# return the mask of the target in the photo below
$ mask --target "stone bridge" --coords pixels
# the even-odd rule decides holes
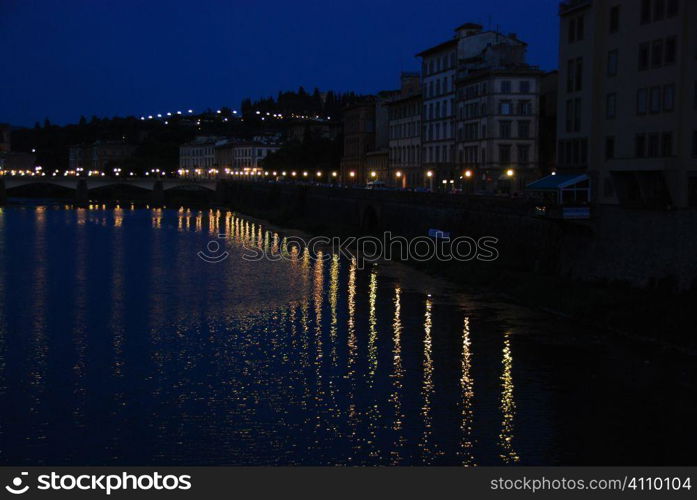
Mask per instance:
[[[122,188],[149,191],[152,203],[161,203],[164,199],[164,192],[178,190],[203,192],[212,194],[216,192],[219,186],[219,181],[215,179],[198,179],[131,177],[118,178],[112,177],[57,177],[5,176],[0,179],[0,203],[4,203],[7,196],[11,196],[14,189],[29,186],[54,186],[69,189],[75,192],[75,198],[78,203],[85,203],[89,200],[90,192],[94,193],[97,190],[111,188]]]

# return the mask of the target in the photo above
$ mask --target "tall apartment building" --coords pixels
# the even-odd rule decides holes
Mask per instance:
[[[452,187],[466,185],[479,191],[521,190],[527,180],[534,178],[537,164],[537,122],[540,70],[526,64],[525,59],[527,45],[514,34],[505,35],[497,31],[485,30],[477,23],[466,23],[456,28],[453,39],[419,54],[423,61],[422,161],[426,175],[432,174],[430,185]]]
[[[593,200],[598,203],[657,208],[697,206],[697,28],[697,2],[690,0],[570,0],[560,4],[559,10],[561,27],[558,104],[559,113],[557,154],[559,168],[571,172],[587,172],[591,180]]]
[[[456,79],[457,104],[457,177],[452,181],[455,186],[460,178],[463,189],[489,193],[500,192],[520,192],[527,183],[537,177],[538,145],[539,82],[542,71],[525,63],[527,45],[514,34],[505,35],[496,31],[484,31],[480,25],[470,23],[458,28],[458,71]]]
[[[419,73],[402,73],[400,91],[388,104],[389,126],[389,167],[386,182],[392,185],[405,188],[422,187],[424,183],[424,175],[421,168],[421,130],[422,98]]]
[[[455,79],[457,66],[458,38],[453,38],[423,51],[416,55],[422,59],[422,97],[423,103],[421,123],[422,127],[421,137],[422,147],[421,159],[424,172],[424,184],[439,183],[441,179],[450,179],[454,174],[454,143],[455,95]]]

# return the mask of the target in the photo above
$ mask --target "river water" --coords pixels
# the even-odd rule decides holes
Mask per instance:
[[[609,465],[695,464],[695,358],[594,331],[571,322],[479,295],[458,292],[447,285],[399,264],[363,265],[352,259],[284,248],[285,232],[231,212],[189,209],[170,210],[97,205],[82,209],[50,204],[10,206],[0,209],[0,464],[27,465],[277,465],[392,464],[411,465],[586,464]],[[243,243],[287,255],[281,262],[242,260]],[[229,257],[213,264],[196,256],[203,250],[210,260],[228,251]],[[211,239],[221,243],[216,252],[207,247]]]

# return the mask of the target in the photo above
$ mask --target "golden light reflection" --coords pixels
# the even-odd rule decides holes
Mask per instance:
[[[504,463],[514,463],[519,461],[520,459],[513,446],[514,430],[514,423],[516,410],[514,396],[514,386],[512,374],[512,365],[513,361],[510,337],[510,332],[507,331],[504,335],[504,345],[502,355],[502,364],[503,370],[500,378],[502,389],[500,407],[502,414],[501,430],[499,436],[500,457]]]
[[[394,306],[393,331],[393,359],[392,382],[392,391],[390,399],[394,409],[394,416],[392,429],[395,433],[391,455],[391,463],[398,466],[402,460],[402,451],[406,443],[406,440],[403,434],[404,417],[402,406],[402,399],[404,370],[402,362],[402,349],[401,340],[403,328],[401,317],[401,290],[399,286],[396,286],[393,302]]]
[[[435,445],[431,443],[432,429],[431,401],[434,391],[433,375],[434,367],[432,356],[432,302],[430,296],[426,300],[426,306],[424,318],[423,364],[423,370],[422,393],[423,402],[421,412],[424,430],[419,444],[422,452],[422,459],[425,464],[432,463],[435,456]]]
[[[473,415],[474,382],[472,376],[472,358],[470,332],[470,322],[469,317],[465,317],[464,322],[462,340],[461,376],[460,380],[461,396],[461,418],[460,429],[461,435],[460,448],[457,453],[462,459],[463,466],[472,466],[476,465],[474,460],[472,435]]]
[[[377,347],[377,322],[376,311],[377,289],[377,267],[373,266],[370,273],[369,296],[369,324],[368,347],[369,375],[368,380],[369,387],[373,387],[374,379],[378,366]]]
[[[368,351],[368,364],[367,385],[369,389],[373,389],[375,385],[375,381],[378,365],[378,352],[377,343],[378,339],[376,306],[378,286],[378,273],[377,266],[373,266],[370,273],[369,296],[369,314]],[[368,423],[368,437],[367,444],[369,448],[369,456],[375,459],[379,459],[381,455],[380,450],[377,444],[378,435],[378,431],[381,420],[379,404],[376,399],[371,399],[366,412],[366,416]]]
[[[356,405],[356,372],[357,356],[358,352],[356,334],[356,285],[357,263],[356,258],[352,257],[348,275],[347,304],[348,311],[347,328],[347,363],[346,378],[348,379],[347,396],[348,407],[347,409],[349,433],[349,437],[354,451],[360,449],[360,444],[357,438],[358,418],[358,411]],[[350,455],[347,459],[351,460]]]

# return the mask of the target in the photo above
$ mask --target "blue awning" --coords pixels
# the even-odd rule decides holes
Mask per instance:
[[[554,175],[550,175],[532,182],[526,186],[526,190],[535,191],[556,191],[572,187],[583,182],[588,181],[589,177],[585,174],[558,174]]]

